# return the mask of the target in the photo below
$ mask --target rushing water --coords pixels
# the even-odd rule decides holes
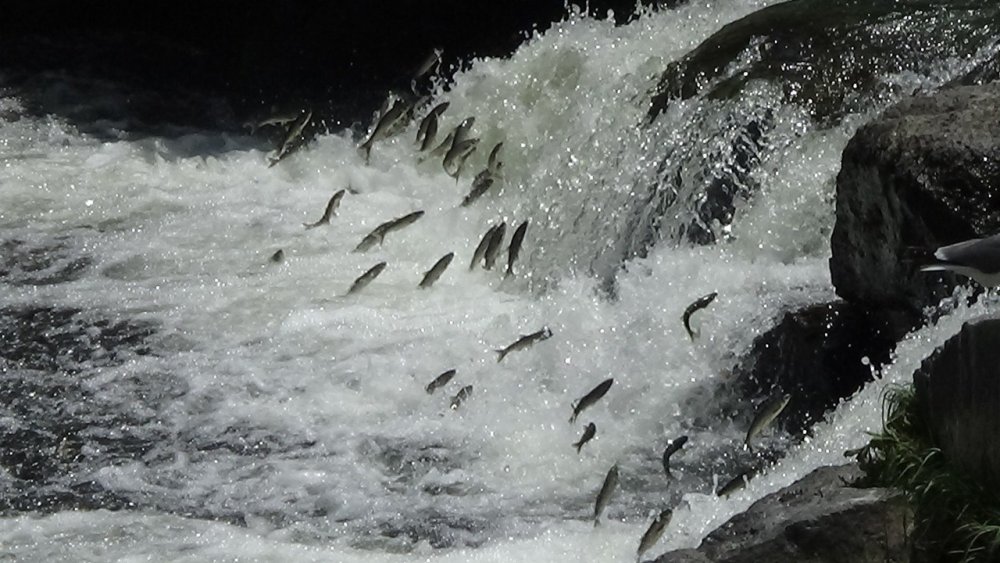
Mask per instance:
[[[761,443],[785,456],[741,492],[722,500],[711,493],[748,459],[740,448],[750,412],[722,413],[716,403],[731,394],[729,372],[751,343],[785,311],[834,298],[827,267],[835,179],[842,149],[855,129],[891,99],[823,129],[802,108],[777,102],[774,84],[752,84],[736,103],[696,98],[675,104],[649,127],[642,127],[657,73],[724,25],[770,2],[732,0],[644,14],[625,26],[576,15],[528,41],[507,60],[476,60],[435,95],[450,102],[441,131],[472,115],[481,147],[457,183],[435,161],[419,162],[412,143],[416,127],[375,146],[368,164],[357,154],[357,132],[331,130],[272,168],[259,139],[192,130],[167,138],[117,135],[116,123],[98,124],[104,134],[81,131],[57,117],[31,115],[14,91],[0,97],[0,233],[2,334],[15,352],[3,367],[0,560],[577,561],[629,561],[653,511],[676,506],[674,520],[653,553],[697,545],[704,535],[755,500],[860,445],[880,425],[880,392],[889,383],[906,381],[919,361],[982,307],[962,308],[905,338],[883,377],[840,407],[804,441],[773,431]],[[472,250],[490,224],[531,221],[516,276],[468,268]],[[706,195],[696,188],[721,174],[740,184],[733,216],[709,225],[697,212]],[[495,190],[467,209],[457,206],[494,143],[503,140],[504,178]],[[425,216],[365,254],[351,251],[375,225],[420,208]],[[942,61],[933,74],[884,77],[906,91],[939,86],[969,61]],[[623,477],[600,528],[591,524],[594,497],[608,469],[617,462]],[[616,380],[607,396],[570,425],[571,403],[608,376]],[[720,297],[694,320],[701,337],[690,341],[679,319],[686,305],[712,290]],[[555,336],[498,363],[493,351],[547,325]],[[657,185],[667,173],[681,179],[670,204],[654,215],[645,186]],[[685,434],[692,439],[674,458],[676,479],[665,479],[658,459],[667,440]],[[334,191],[352,187],[329,226],[306,230]],[[433,289],[417,289],[422,273],[448,251],[457,257]],[[353,279],[380,260],[389,265],[364,291],[344,296]],[[455,379],[431,396],[423,389],[431,378],[454,367]],[[571,445],[592,420],[599,432],[578,456]],[[693,246],[682,236],[695,225],[718,242]],[[453,411],[449,400],[466,384],[474,394]],[[743,146],[751,164],[734,155]],[[747,134],[763,121],[765,133]],[[269,261],[282,248],[284,262]]]

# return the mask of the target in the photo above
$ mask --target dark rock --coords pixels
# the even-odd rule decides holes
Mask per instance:
[[[853,464],[837,467],[824,467],[816,470],[790,486],[764,497],[708,535],[697,551],[705,555],[708,561],[719,563],[883,563],[889,561],[907,561],[909,523],[913,519],[903,494],[884,489],[858,489],[848,485],[861,476],[860,468]],[[657,559],[656,563],[683,561],[669,553]]]
[[[934,63],[953,56],[973,57],[996,38],[998,31],[992,24],[1000,15],[1000,5],[993,3],[978,4],[972,11],[965,0],[943,0],[931,3],[917,0],[894,1],[888,0],[792,0],[767,7],[727,25],[681,59],[670,64],[663,74],[649,111],[649,118],[654,120],[674,98],[688,99],[704,91],[711,98],[730,98],[739,94],[747,83],[757,79],[772,80],[782,85],[785,103],[802,103],[819,121],[834,122],[847,113],[866,110],[871,101],[891,92],[894,87],[881,78],[888,74],[906,72],[931,73]]]
[[[996,415],[1000,399],[1000,378],[997,371],[1000,361],[1000,319],[989,319],[964,324],[959,333],[951,338],[924,361],[914,375],[917,403],[934,444],[939,447],[950,465],[990,489],[995,489],[1000,483],[1000,418]]]
[[[646,563],[714,563],[709,558],[697,550],[691,549],[684,549],[665,553],[655,560]]]
[[[909,320],[891,312],[871,310],[840,301],[811,306],[786,314],[776,326],[755,340],[750,351],[736,368],[735,373],[744,390],[744,397],[759,397],[791,392],[792,399],[776,422],[791,433],[798,433],[808,428],[843,399],[850,396],[872,379],[872,374],[888,361],[898,339],[910,326]]]
[[[948,89],[927,97],[914,97],[887,110],[881,117],[860,129],[845,149],[837,181],[836,222],[832,237],[831,278],[839,296],[853,302],[918,311],[950,295],[955,284],[966,279],[949,273],[920,274],[918,261],[905,259],[911,247],[931,248],[1000,232],[1000,119],[1000,84]]]

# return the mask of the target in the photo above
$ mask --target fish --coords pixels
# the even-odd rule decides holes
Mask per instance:
[[[595,527],[599,525],[599,519],[601,514],[608,503],[618,483],[619,477],[619,470],[616,463],[608,472],[596,499],[594,511],[594,523]]]
[[[504,142],[498,142],[491,151],[488,158],[487,169],[493,174],[497,174],[499,171],[502,164],[499,159],[499,154]]]
[[[450,264],[454,257],[454,253],[450,252],[438,260],[424,275],[422,280],[417,287],[422,288],[429,288],[437,281],[444,271]]]
[[[414,71],[412,80],[415,82],[423,77],[430,72],[431,69],[440,63],[441,57],[443,53],[443,49],[438,48],[434,48],[425,60]]]
[[[452,410],[456,410],[464,401],[470,397],[473,391],[473,385],[467,385],[460,390],[451,400],[450,407]]]
[[[401,217],[387,221],[379,225],[368,234],[358,245],[353,252],[364,252],[373,247],[376,243],[382,245],[385,236],[394,231],[399,230],[413,223],[422,217],[426,212],[418,210]]]
[[[445,101],[434,107],[423,119],[419,125],[415,142],[419,147],[420,152],[428,149],[433,142],[438,129],[438,120],[440,116],[449,106],[450,102]]]
[[[365,272],[355,280],[349,289],[347,295],[352,294],[364,288],[384,270],[386,266],[386,262],[383,261],[378,263]]]
[[[339,206],[341,201],[347,190],[345,189],[341,189],[332,196],[325,209],[323,216],[317,221],[313,223],[303,223],[303,224],[307,230],[323,225],[329,224],[331,217],[336,215],[336,211]]]
[[[308,110],[295,121],[291,125],[275,156],[271,158],[270,163],[268,167],[272,167],[284,158],[300,145],[297,144],[300,139],[304,129],[312,118],[312,111]]]
[[[469,270],[471,271],[477,263],[483,259],[486,250],[492,239],[493,233],[499,226],[499,224],[490,227],[483,236],[480,242],[476,248],[472,259],[469,265]]]
[[[254,134],[260,128],[272,126],[283,126],[294,121],[301,115],[301,111],[294,111],[283,113],[276,113],[268,117],[257,120],[253,120],[243,123],[243,127],[250,129],[250,134]]]
[[[505,277],[507,277],[513,274],[513,266],[518,257],[528,225],[528,220],[526,220],[518,226],[513,235],[508,250],[508,262]]]
[[[452,130],[438,146],[432,150],[427,156],[420,160],[420,163],[427,159],[439,158],[449,151],[453,143],[455,136],[455,130]]]
[[[744,488],[747,484],[749,480],[753,478],[756,474],[757,470],[753,468],[750,468],[742,471],[737,475],[721,487],[717,492],[717,497],[725,497]]]
[[[706,307],[713,302],[717,296],[717,292],[713,292],[700,298],[699,298],[688,306],[683,313],[682,320],[685,328],[689,336],[692,340],[697,336],[690,326],[690,317],[696,312]]]
[[[494,183],[494,179],[488,170],[483,170],[477,175],[473,181],[471,190],[464,198],[461,204],[462,207],[467,207],[484,195]]]
[[[573,413],[570,419],[570,423],[573,423],[581,412],[585,409],[594,404],[604,396],[608,391],[613,383],[613,378],[608,378],[600,383],[583,397],[573,404]]]
[[[367,140],[359,146],[359,151],[363,152],[366,163],[369,161],[371,149],[375,142],[382,139],[387,138],[398,123],[403,120],[412,107],[404,101],[399,98],[388,111],[384,112],[378,121],[375,128],[369,136]]]
[[[469,139],[469,136],[476,120],[475,117],[469,117],[464,120],[455,128],[453,142],[452,146],[458,145]]]
[[[425,387],[427,394],[433,394],[435,390],[446,385],[456,374],[456,369],[449,369],[439,375]]]
[[[492,270],[504,239],[506,230],[506,221],[500,223],[493,233],[484,254],[485,262],[484,268],[488,270]]]
[[[579,441],[571,445],[576,447],[578,454],[581,452],[582,446],[591,440],[595,436],[596,432],[596,425],[592,422],[585,427],[584,433]]]
[[[672,518],[673,513],[671,509],[665,509],[654,519],[647,530],[643,535],[638,546],[637,555],[641,557],[643,553],[653,547],[662,536],[665,530]]]
[[[750,443],[751,439],[758,434],[775,419],[777,418],[791,399],[791,394],[784,394],[780,396],[772,398],[764,402],[758,410],[745,437],[744,444],[747,450],[751,450]]]
[[[530,334],[521,336],[513,343],[502,349],[494,350],[498,353],[497,363],[501,361],[510,353],[514,351],[519,351],[527,348],[538,342],[544,341],[552,336],[552,332],[547,326],[540,330]]]
[[[272,262],[277,263],[281,263],[284,259],[284,254],[283,249],[280,249],[273,253],[269,259]]]
[[[670,441],[664,451],[662,457],[662,463],[665,473],[668,478],[672,476],[669,465],[670,457],[684,446],[688,440],[688,436],[681,436],[678,438]]]
[[[457,180],[460,174],[466,160],[476,149],[480,139],[467,139],[460,142],[455,142],[451,148],[446,154],[443,160],[443,167],[446,173]]]

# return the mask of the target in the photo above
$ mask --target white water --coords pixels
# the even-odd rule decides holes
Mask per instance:
[[[495,141],[504,140],[505,182],[470,208],[455,208],[470,184],[447,177],[435,161],[417,165],[411,143],[415,127],[375,148],[366,166],[347,131],[324,135],[273,168],[250,139],[197,131],[179,138],[111,142],[81,134],[56,117],[27,117],[15,96],[0,100],[0,238],[41,242],[66,234],[68,251],[95,260],[82,278],[56,285],[8,285],[0,305],[38,303],[157,323],[153,355],[129,356],[124,364],[84,373],[81,385],[108,405],[118,405],[141,420],[132,428],[88,428],[84,437],[128,432],[156,437],[150,450],[137,457],[87,465],[87,473],[65,476],[65,483],[93,480],[135,502],[137,510],[33,513],[0,518],[0,559],[66,561],[631,561],[649,514],[683,499],[663,540],[646,556],[698,544],[704,535],[749,504],[859,445],[880,425],[879,395],[887,384],[907,381],[918,362],[981,308],[963,308],[905,339],[882,379],[844,405],[774,467],[727,500],[714,497],[712,477],[729,479],[747,422],[713,416],[712,401],[727,393],[727,373],[751,342],[787,310],[834,298],[827,268],[834,182],[843,146],[866,116],[853,116],[833,130],[816,130],[803,111],[774,103],[768,85],[756,85],[747,96],[748,115],[767,107],[777,112],[756,179],[762,192],[740,206],[723,243],[705,247],[661,243],[619,272],[613,301],[600,288],[615,271],[636,188],[655,177],[659,147],[684,138],[685,124],[725,110],[697,100],[676,104],[649,129],[639,129],[654,74],[725,24],[770,2],[731,1],[645,15],[626,27],[576,16],[529,41],[508,60],[477,60],[440,99],[452,101],[441,131],[472,114],[483,148],[465,167],[477,172]],[[501,274],[466,269],[473,249],[488,226],[501,218],[512,225],[531,219],[518,277],[504,282]],[[426,210],[424,217],[367,254],[350,252],[373,226],[416,209]],[[599,529],[590,524],[594,495],[614,462],[623,479]],[[575,424],[567,424],[571,403],[607,376],[616,378],[610,393]],[[493,350],[545,325],[554,337],[497,364]],[[692,344],[679,321],[685,306],[712,290],[720,298],[694,319],[702,336]],[[667,440],[686,433],[693,439],[675,458],[680,480],[664,480],[658,459]],[[347,195],[331,225],[306,231],[333,192],[349,185],[360,193]],[[457,258],[432,290],[416,289],[421,273],[450,250]],[[342,296],[356,276],[383,259],[389,268],[357,296]],[[135,406],[137,379],[158,390],[161,409]],[[459,370],[451,384],[429,397],[423,386],[449,367]],[[598,425],[597,437],[578,454],[570,447],[590,420]],[[469,383],[476,391],[456,412],[448,409],[449,398]],[[763,438],[777,448],[790,441],[779,433]],[[707,155],[729,141],[707,138]],[[279,247],[286,255],[282,265],[267,260]],[[99,461],[103,452],[85,448],[84,455]]]

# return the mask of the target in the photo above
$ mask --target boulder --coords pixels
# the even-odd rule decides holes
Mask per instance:
[[[939,447],[950,465],[956,468],[958,473],[967,475],[991,490],[1000,485],[1000,417],[995,416],[1000,406],[1000,380],[997,376],[997,368],[1000,364],[1000,319],[994,318],[965,324],[960,331],[926,359],[914,374],[914,381],[917,403],[934,444]]]
[[[931,248],[1000,232],[1000,119],[1000,82],[986,85],[945,89],[931,96],[915,97],[892,107],[872,122],[860,129],[845,148],[837,181],[836,221],[832,236],[831,278],[838,294],[846,300],[875,307],[888,307],[919,311],[951,294],[954,285],[965,280],[949,273],[920,274],[920,260],[910,260],[912,248]]]
[[[871,380],[880,367],[888,361],[898,339],[910,326],[912,320],[889,311],[876,311],[839,301],[809,306],[786,314],[776,326],[757,338],[734,372],[743,389],[742,397],[755,398],[789,392],[793,397],[777,421],[786,431],[796,434],[807,429],[843,399],[850,396]]]
[[[790,486],[764,497],[708,535],[697,550],[705,558],[693,560],[689,553],[678,556],[676,552],[664,554],[654,563],[676,563],[680,561],[708,561],[714,563],[878,563],[907,561],[909,549],[907,542],[912,515],[903,494],[886,489],[859,489],[849,485],[862,474],[856,464],[819,468]]]

